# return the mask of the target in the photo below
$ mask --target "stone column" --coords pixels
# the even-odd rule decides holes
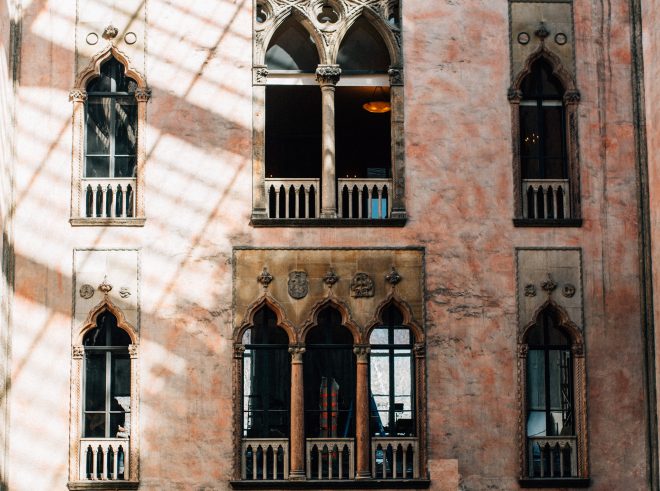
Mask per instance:
[[[404,129],[404,102],[403,93],[404,89],[403,74],[403,70],[398,67],[391,67],[388,72],[390,80],[390,99],[391,111],[390,115],[391,121],[391,153],[393,189],[390,192],[392,202],[391,209],[391,218],[406,218],[405,201],[405,152]]]
[[[127,479],[133,481],[139,481],[139,417],[138,413],[139,389],[139,348],[137,344],[130,344],[128,348],[130,359],[131,376],[130,381],[131,385],[130,390],[130,415],[129,440],[129,466]]]
[[[82,411],[81,407],[83,397],[82,390],[83,364],[85,354],[84,345],[72,345],[72,352],[71,379],[71,406],[70,411],[69,466],[69,481],[75,481],[80,480],[80,437],[82,436],[81,425]]]
[[[339,80],[341,71],[338,65],[319,65],[316,70],[316,79],[321,88],[322,94],[322,170],[321,218],[337,218],[336,201],[337,193],[335,163],[335,110],[334,101],[335,87]]]
[[[519,118],[520,104],[523,95],[521,90],[510,88],[508,92],[508,99],[511,105],[512,151],[513,149],[513,182],[514,188],[513,192],[514,202],[514,217],[520,219],[524,217],[522,201],[522,175],[520,153],[520,133]]]
[[[256,65],[253,67],[252,126],[252,167],[253,171],[252,184],[252,219],[258,219],[268,218],[268,203],[265,188],[265,112],[266,84],[268,72],[266,65]]]
[[[413,464],[413,469],[417,468],[419,472],[413,474],[426,479],[428,475],[427,462],[427,423],[428,419],[427,414],[426,375],[425,366],[426,368],[425,355],[426,349],[424,343],[414,343],[413,351],[415,362],[416,412],[417,410],[416,423],[416,427],[418,442],[419,454],[415,457],[416,461]]]
[[[306,478],[305,467],[305,446],[304,423],[303,359],[303,355],[305,351],[305,346],[296,345],[289,348],[289,353],[291,353],[291,393],[290,416],[290,466],[289,479],[294,480],[302,480]]]
[[[135,97],[137,102],[138,115],[137,122],[137,150],[136,189],[133,190],[134,193],[135,207],[134,217],[145,218],[145,206],[144,202],[145,188],[146,140],[146,119],[147,103],[151,95],[151,90],[147,88],[138,88],[135,93]]]
[[[85,90],[81,89],[74,89],[69,92],[69,97],[73,104],[73,131],[71,187],[71,211],[70,216],[72,219],[84,216],[84,204],[81,204],[82,197],[81,184],[81,176],[83,175],[84,155],[85,127],[85,103],[87,99],[87,94]]]
[[[369,466],[370,439],[369,422],[369,381],[368,377],[369,347],[363,346],[358,346],[354,348],[357,360],[356,401],[356,446],[357,464],[356,479],[366,479],[371,477]]]

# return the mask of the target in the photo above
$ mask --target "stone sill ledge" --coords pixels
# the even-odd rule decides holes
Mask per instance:
[[[513,218],[513,225],[516,227],[578,227],[578,228],[582,226],[582,218],[554,219],[535,219]]]
[[[257,490],[261,489],[268,490],[291,489],[399,489],[428,489],[430,486],[430,479],[359,479],[355,480],[272,480],[266,481],[244,480],[234,480],[229,482],[233,489]]]
[[[252,218],[249,223],[254,227],[326,227],[345,228],[368,227],[404,227],[408,219],[404,218],[368,219],[326,218],[293,219],[279,218]]]
[[[591,486],[590,478],[575,478],[523,478],[519,479],[520,488],[585,488]]]
[[[113,226],[136,227],[143,227],[146,220],[145,218],[110,218],[91,217],[87,218],[70,218],[70,224],[73,226]]]
[[[136,490],[139,486],[139,481],[129,481],[115,480],[111,481],[95,480],[87,480],[85,481],[71,481],[67,483],[67,486],[70,491],[113,491]]]

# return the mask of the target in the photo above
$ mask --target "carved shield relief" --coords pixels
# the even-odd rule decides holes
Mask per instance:
[[[299,299],[303,298],[307,295],[308,291],[308,279],[306,271],[293,271],[289,273],[288,286],[288,291],[290,296],[295,299]]]

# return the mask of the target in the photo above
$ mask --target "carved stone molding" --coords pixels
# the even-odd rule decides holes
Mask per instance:
[[[330,269],[323,277],[323,281],[328,287],[332,288],[339,280],[339,275],[338,277],[334,271],[335,270]]]
[[[306,351],[305,347],[301,345],[297,345],[295,346],[289,347],[288,351],[291,355],[292,359],[292,363],[302,363],[303,361],[303,356]]]
[[[336,85],[339,81],[341,74],[341,68],[337,65],[319,65],[316,70],[316,81],[321,85]]]
[[[82,89],[72,89],[69,93],[69,99],[73,102],[85,102],[87,99],[87,94],[86,90]]]
[[[267,267],[264,267],[261,274],[257,277],[257,281],[265,288],[268,288],[269,284],[274,280],[273,276],[268,272]]]
[[[295,299],[301,299],[305,297],[309,291],[308,276],[305,271],[292,271],[289,273],[288,286],[288,292],[291,297]]]
[[[394,266],[392,266],[391,271],[391,272],[386,275],[385,276],[385,280],[393,286],[398,284],[402,279],[401,275],[398,273]]]
[[[147,102],[151,97],[152,92],[150,88],[137,88],[135,92],[135,97],[137,101],[142,102]]]
[[[579,343],[574,343],[571,348],[572,352],[575,357],[584,357],[584,345],[585,344],[577,342]]]
[[[111,25],[108,25],[104,30],[102,36],[104,39],[108,40],[112,40],[116,38],[119,32],[117,28]]]
[[[253,67],[253,85],[265,85],[267,81],[268,73],[269,73],[267,68],[265,65]]]
[[[75,359],[80,359],[84,358],[85,350],[83,345],[73,345],[72,348],[72,358]]]
[[[355,346],[353,350],[357,358],[357,363],[367,363],[368,361],[368,357],[370,353],[370,347],[366,346]]]
[[[124,299],[130,297],[131,295],[131,293],[130,288],[126,287],[120,287],[119,292],[119,296]]]
[[[352,297],[359,298],[374,297],[374,283],[370,276],[366,273],[362,272],[357,272],[353,278],[350,285],[351,295]]]
[[[138,358],[139,352],[139,346],[136,344],[131,344],[128,346],[129,358],[134,359]]]

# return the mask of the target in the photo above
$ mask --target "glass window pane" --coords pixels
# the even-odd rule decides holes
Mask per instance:
[[[110,150],[110,129],[109,125],[111,105],[111,98],[106,98],[90,97],[87,103],[87,118],[86,116],[87,138],[86,143],[87,147],[86,151],[88,155],[100,154],[101,155],[108,155]]]
[[[365,19],[360,17],[351,27],[345,36],[340,47],[337,57],[337,62],[343,71],[359,70],[364,70],[382,72],[386,72],[390,64],[390,59],[388,50],[381,36],[371,24]]]
[[[136,155],[126,157],[115,157],[115,168],[114,177],[122,178],[123,177],[134,177],[136,174]]]
[[[109,177],[110,162],[110,158],[106,156],[96,156],[92,157],[86,156],[85,177],[90,178],[94,178],[98,177],[102,178]]]
[[[537,120],[538,110],[536,106],[520,106],[520,119],[521,157],[537,157],[539,152],[540,137],[540,133]]]
[[[395,381],[395,386],[394,388],[396,396],[410,396],[412,393],[412,367],[410,354],[405,357],[394,357]]]
[[[269,70],[299,70],[307,72],[313,72],[319,64],[318,52],[313,39],[307,30],[299,23],[293,19],[289,19],[276,31],[271,40],[266,53],[265,61]]]
[[[130,411],[130,359],[128,354],[113,354],[111,360],[111,411]]]
[[[371,389],[373,395],[389,395],[390,387],[389,380],[389,357],[374,356],[373,352],[370,358]]]
[[[377,328],[372,331],[370,338],[370,344],[387,345],[388,343],[388,329],[381,329]]]
[[[121,99],[116,99],[114,103],[115,107],[115,155],[135,155],[137,144],[137,106],[134,100],[132,101],[123,98]]]
[[[563,157],[563,107],[542,107],[544,133],[543,150],[544,156],[548,157],[559,158]]]
[[[394,329],[394,344],[410,344],[411,340],[411,335],[409,329]]]
[[[540,350],[529,350],[527,364],[527,390],[528,408],[533,409],[545,410],[545,378],[544,351]]]
[[[97,353],[87,352],[85,359],[85,410],[90,411],[105,410],[105,396],[106,374],[106,353]]]
[[[84,436],[89,438],[100,437],[102,438],[105,437],[105,413],[94,413],[92,414],[85,414],[84,429]]]
[[[124,437],[128,436],[130,425],[130,413],[110,413],[110,429],[108,437],[111,438]]]
[[[534,436],[546,436],[546,416],[544,411],[530,411],[528,415],[527,426],[527,436],[533,437]]]

